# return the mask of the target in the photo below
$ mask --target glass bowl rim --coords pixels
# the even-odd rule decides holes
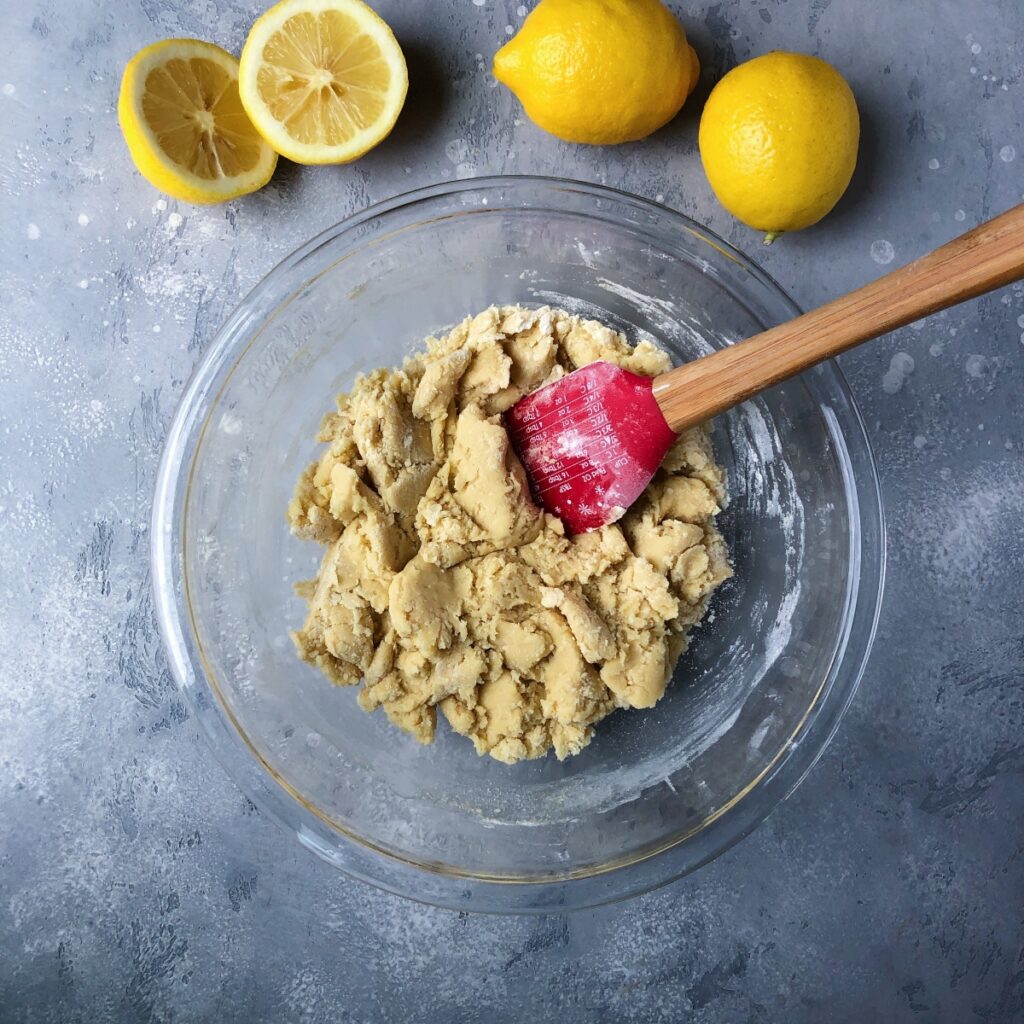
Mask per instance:
[[[283,259],[251,289],[217,331],[183,391],[166,436],[156,480],[151,529],[151,555],[154,604],[159,630],[174,678],[214,754],[234,782],[253,804],[307,847],[348,874],[395,893],[433,905],[488,912],[539,912],[592,906],[627,898],[677,879],[719,856],[749,834],[799,785],[827,747],[862,678],[875,639],[884,585],[886,553],[884,517],[877,471],[864,423],[840,368],[832,361],[811,371],[825,377],[831,396],[843,406],[846,422],[841,425],[834,409],[824,408],[837,449],[850,515],[851,595],[848,590],[839,646],[829,673],[787,743],[750,783],[696,828],[639,857],[557,877],[497,878],[458,872],[402,858],[330,823],[274,771],[240,728],[207,673],[187,595],[181,541],[195,458],[223,385],[258,336],[246,337],[247,330],[280,312],[309,279],[295,281],[299,269],[324,246],[355,234],[355,247],[369,240],[357,235],[361,226],[392,213],[473,192],[482,193],[480,205],[497,212],[536,208],[537,203],[492,205],[488,197],[532,189],[576,193],[665,217],[737,266],[771,300],[796,316],[801,310],[768,274],[728,242],[684,214],[656,202],[607,186],[550,176],[504,175],[473,178],[421,187],[371,205],[315,235]],[[684,855],[694,837],[703,835],[702,849],[693,856]],[[445,216],[474,212],[468,205]]]

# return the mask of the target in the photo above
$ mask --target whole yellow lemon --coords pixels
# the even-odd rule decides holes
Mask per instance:
[[[859,140],[859,115],[849,84],[835,68],[814,56],[774,51],[734,68],[717,83],[704,108],[699,129],[699,149],[707,178],[722,205],[748,226],[766,232],[766,245],[782,232],[802,229],[818,222],[834,207],[846,189],[854,171]]]
[[[644,138],[676,115],[699,78],[699,61],[680,24],[659,0],[542,0],[526,19],[518,34],[496,53],[493,64],[494,76],[517,96],[529,117],[543,129],[566,141],[593,144],[615,144]]]

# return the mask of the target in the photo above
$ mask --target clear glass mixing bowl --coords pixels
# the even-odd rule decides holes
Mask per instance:
[[[291,585],[314,574],[321,549],[290,537],[283,514],[300,471],[319,451],[314,439],[320,418],[361,371],[398,364],[424,338],[493,303],[552,304],[598,318],[636,338],[649,335],[683,361],[794,316],[798,309],[773,282],[730,246],[674,211],[603,187],[551,179],[508,177],[449,183],[417,191],[367,209],[311,240],[266,276],[215,337],[184,394],[167,439],[155,499],[152,555],[158,616],[174,675],[220,760],[245,794],[308,847],[352,876],[416,899],[467,910],[547,911],[602,903],[649,889],[705,864],[751,830],[796,786],[826,745],[856,688],[873,638],[883,579],[884,541],[877,478],[862,423],[838,368],[826,364],[721,417],[714,432],[718,456],[728,469],[731,503],[720,520],[735,563],[736,577],[720,590],[661,702],[653,710],[620,712],[602,722],[590,747],[562,764],[553,757],[510,767],[481,757],[442,724],[435,745],[423,748],[376,716],[358,710],[355,689],[336,688],[296,658],[288,634],[304,613]]]

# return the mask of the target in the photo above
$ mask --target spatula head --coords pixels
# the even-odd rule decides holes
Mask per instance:
[[[572,532],[585,532],[619,520],[647,486],[676,437],[669,427],[652,394],[652,379],[634,374],[606,362],[594,362],[521,399],[506,414],[506,423],[515,449],[526,469],[534,496],[542,507],[562,518]]]

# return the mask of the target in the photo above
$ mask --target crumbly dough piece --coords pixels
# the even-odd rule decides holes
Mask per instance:
[[[508,763],[554,751],[560,759],[578,752],[592,739],[594,724],[617,708],[650,708],[662,696],[673,667],[716,587],[731,575],[725,544],[713,521],[726,499],[724,481],[704,426],[683,433],[640,500],[618,523],[584,535],[567,536],[562,521],[537,509],[500,417],[522,396],[588,362],[602,359],[651,376],[669,368],[668,355],[645,341],[635,346],[606,326],[550,308],[493,307],[465,321],[394,371],[382,369],[360,378],[324,420],[317,438],[326,445],[318,461],[302,474],[287,514],[296,535],[327,545],[317,576],[297,589],[308,605],[305,624],[293,635],[299,655],[341,686],[362,683],[358,703],[369,712],[381,707],[392,722],[426,744],[435,736],[437,710],[482,753]]]

